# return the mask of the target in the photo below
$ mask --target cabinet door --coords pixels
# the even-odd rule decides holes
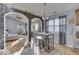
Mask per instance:
[[[76,10],[76,24],[79,25],[79,10]]]

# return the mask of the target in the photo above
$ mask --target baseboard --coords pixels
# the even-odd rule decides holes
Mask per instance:
[[[79,47],[77,46],[73,47],[79,49]]]
[[[67,44],[65,45],[72,48],[73,48],[75,47]]]
[[[3,49],[1,49],[0,52],[4,51],[5,50],[7,49],[5,48]]]

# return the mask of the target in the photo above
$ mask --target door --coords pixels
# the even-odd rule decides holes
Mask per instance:
[[[66,42],[66,16],[61,16],[63,17],[59,17],[59,44],[65,44]]]

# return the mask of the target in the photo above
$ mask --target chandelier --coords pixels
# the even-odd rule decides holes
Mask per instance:
[[[44,25],[44,31],[45,33],[46,21],[48,18],[46,15],[46,3],[42,4],[44,5],[44,10],[43,17],[42,18],[44,22],[43,21]]]
[[[42,19],[45,20],[49,18],[46,16],[46,5],[48,4],[44,3],[43,6],[44,4],[44,11]]]

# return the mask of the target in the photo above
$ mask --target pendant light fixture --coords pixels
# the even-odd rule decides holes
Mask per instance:
[[[45,31],[45,26],[46,28],[45,24],[46,26],[46,21],[48,18],[46,15],[46,5],[48,4],[44,3],[43,6],[44,4],[44,13],[42,18],[44,22],[43,21],[44,25],[44,33]]]

